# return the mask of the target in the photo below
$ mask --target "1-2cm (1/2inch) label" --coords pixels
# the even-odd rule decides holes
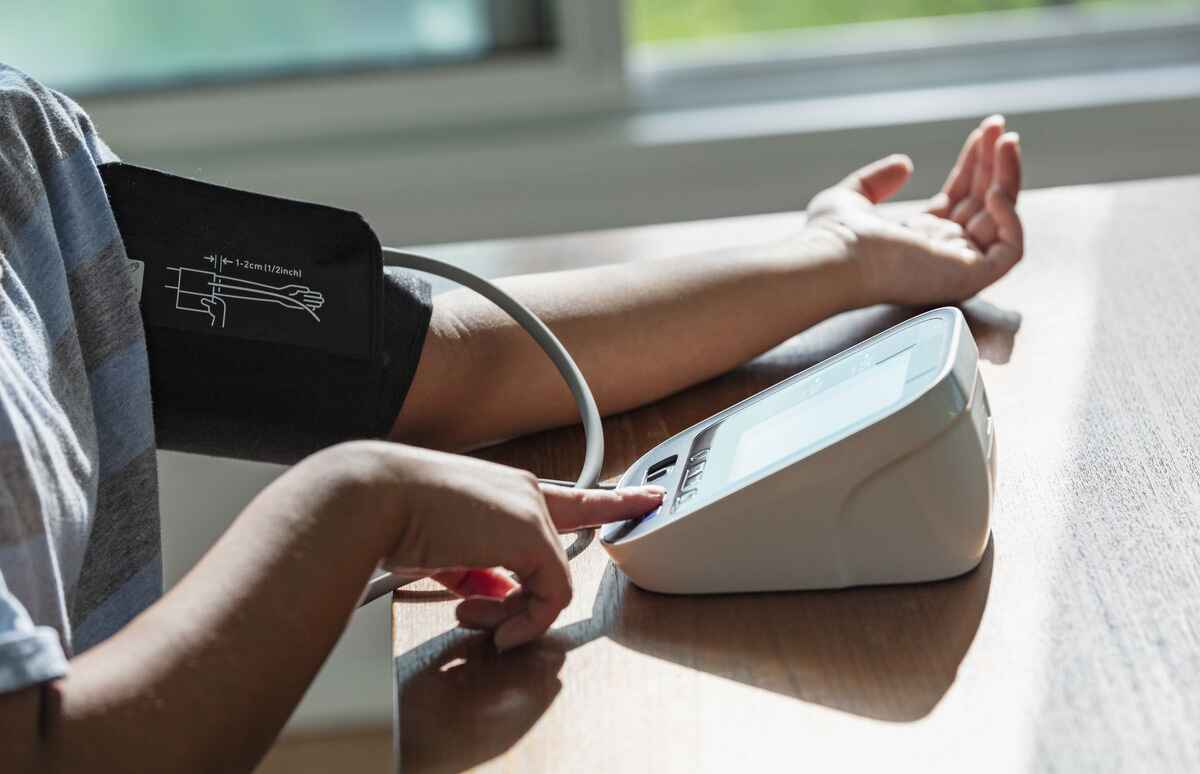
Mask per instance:
[[[247,260],[243,258],[227,258],[222,256],[221,263],[234,269],[244,269],[250,271],[261,271],[265,274],[287,277],[295,277],[297,281],[304,276],[304,270],[294,268],[294,266],[282,266],[276,263],[266,263],[261,260]]]

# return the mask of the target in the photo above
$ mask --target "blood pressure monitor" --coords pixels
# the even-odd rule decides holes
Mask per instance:
[[[936,580],[961,574],[977,566],[987,543],[994,478],[994,447],[992,422],[973,338],[959,309],[942,308],[916,316],[677,434],[643,456],[621,477],[620,486],[656,483],[668,489],[662,506],[641,518],[606,526],[600,543],[635,584],[649,590],[674,593],[703,593],[832,588]]]

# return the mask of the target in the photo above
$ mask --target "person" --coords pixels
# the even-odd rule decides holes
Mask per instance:
[[[661,502],[661,488],[582,491],[539,484],[532,474],[450,452],[574,421],[575,407],[554,368],[523,331],[490,304],[463,290],[428,298],[428,289],[410,276],[392,274],[387,294],[390,362],[381,407],[391,412],[370,439],[357,429],[308,454],[257,495],[195,567],[162,596],[154,445],[176,435],[173,417],[189,409],[158,380],[164,362],[151,357],[136,295],[122,267],[127,255],[98,169],[114,157],[78,105],[14,70],[0,67],[0,755],[5,771],[231,771],[251,769],[264,753],[340,635],[376,566],[435,576],[462,597],[456,615],[463,626],[487,630],[500,651],[527,643],[547,630],[572,596],[568,567],[556,533],[642,514]],[[901,190],[913,168],[906,156],[892,155],[861,168],[811,200],[806,224],[786,241],[638,263],[509,278],[499,283],[544,319],[574,355],[606,414],[630,409],[721,373],[838,312],[879,303],[926,305],[962,301],[1006,274],[1023,256],[1023,235],[1015,206],[1021,183],[1019,139],[994,115],[970,133],[944,186],[921,214],[898,223],[875,207]],[[308,412],[337,418],[338,404]]]

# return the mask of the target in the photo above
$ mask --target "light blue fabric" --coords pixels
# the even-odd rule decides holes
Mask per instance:
[[[58,632],[47,626],[38,627],[33,624],[20,602],[12,596],[0,577],[0,693],[56,678],[66,673],[67,662],[60,646]]]
[[[61,677],[68,669],[68,657],[110,636],[161,595],[162,580],[156,469],[148,362],[144,334],[124,250],[96,165],[115,160],[79,106],[14,70],[0,64],[0,693]]]

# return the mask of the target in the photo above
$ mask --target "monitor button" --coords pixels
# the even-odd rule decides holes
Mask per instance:
[[[645,477],[645,482],[650,483],[666,476],[670,468],[662,468]]]

